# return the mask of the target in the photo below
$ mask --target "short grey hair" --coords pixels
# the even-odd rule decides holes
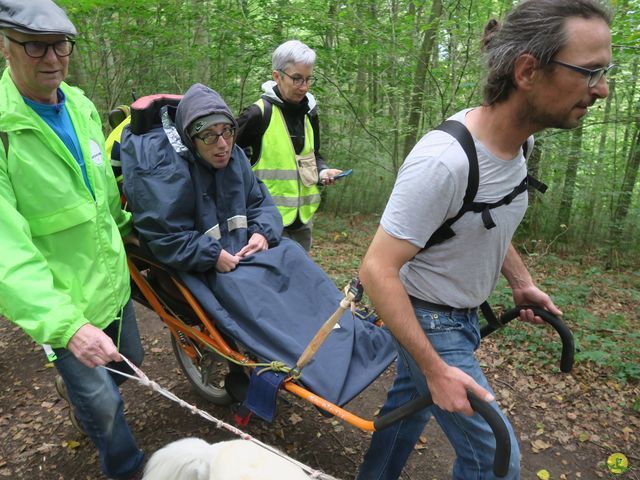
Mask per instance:
[[[315,51],[299,40],[290,40],[277,47],[272,56],[272,66],[273,70],[284,70],[289,66],[293,64],[300,63],[304,65],[311,66],[315,66],[316,55]]]
[[[496,20],[490,20],[485,27],[482,45],[488,72],[484,89],[484,104],[491,105],[506,100],[515,88],[513,73],[516,61],[522,54],[529,54],[538,59],[544,68],[553,67],[549,63],[558,52],[566,46],[567,39],[566,22],[569,18],[601,19],[611,26],[611,14],[607,7],[598,0],[524,0],[509,13],[501,26]]]

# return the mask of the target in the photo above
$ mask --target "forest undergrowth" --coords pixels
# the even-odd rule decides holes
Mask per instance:
[[[573,373],[560,376],[559,363],[561,344],[552,328],[515,321],[485,339],[478,354],[503,407],[508,411],[515,398],[528,399],[539,414],[536,420],[536,434],[529,440],[533,453],[560,445],[569,453],[588,443],[601,449],[603,456],[601,476],[608,474],[603,462],[609,452],[624,452],[636,466],[640,465],[640,305],[640,268],[628,266],[623,268],[609,269],[589,255],[577,253],[559,255],[547,251],[544,255],[527,255],[526,251],[520,251],[538,285],[550,295],[563,313],[563,318],[573,333],[576,349]],[[313,257],[334,279],[340,288],[357,275],[360,262],[377,228],[379,217],[357,215],[344,217],[320,214],[315,222]],[[496,312],[513,307],[511,292],[505,280],[501,280],[489,300]]]

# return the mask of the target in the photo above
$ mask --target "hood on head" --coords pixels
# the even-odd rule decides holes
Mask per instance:
[[[194,152],[196,148],[188,134],[188,128],[194,121],[202,117],[213,115],[223,115],[228,118],[234,129],[237,128],[237,123],[230,109],[220,95],[215,91],[204,85],[198,83],[191,86],[180,101],[177,108],[175,120],[177,130],[183,143]]]

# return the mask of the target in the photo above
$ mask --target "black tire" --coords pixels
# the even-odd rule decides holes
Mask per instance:
[[[225,388],[224,379],[230,369],[227,360],[208,350],[206,354],[212,357],[210,360],[214,367],[213,371],[209,372],[211,377],[207,383],[203,383],[200,363],[195,363],[187,354],[181,346],[182,342],[178,340],[172,334],[171,338],[173,351],[175,356],[182,371],[198,395],[218,406],[227,406],[233,403],[233,399],[228,393]]]

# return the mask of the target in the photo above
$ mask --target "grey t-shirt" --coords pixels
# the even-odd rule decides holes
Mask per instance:
[[[497,283],[502,265],[514,232],[524,216],[528,202],[527,192],[516,197],[510,204],[490,210],[496,226],[489,230],[484,227],[480,213],[468,212],[453,224],[454,237],[419,253],[402,267],[399,275],[409,295],[431,302],[460,308],[475,307],[485,301]],[[412,150],[401,167],[392,193],[381,220],[381,225],[386,232],[396,238],[406,240],[421,249],[434,232],[449,218],[454,217],[462,206],[468,180],[469,163],[462,147],[447,133],[435,130],[425,135]],[[512,160],[502,160],[490,153],[481,143],[474,139],[479,163],[479,185],[475,202],[497,203],[526,177],[526,160],[521,152]],[[454,114],[450,119],[463,122],[471,108]],[[534,139],[530,137],[528,152],[532,149]]]

